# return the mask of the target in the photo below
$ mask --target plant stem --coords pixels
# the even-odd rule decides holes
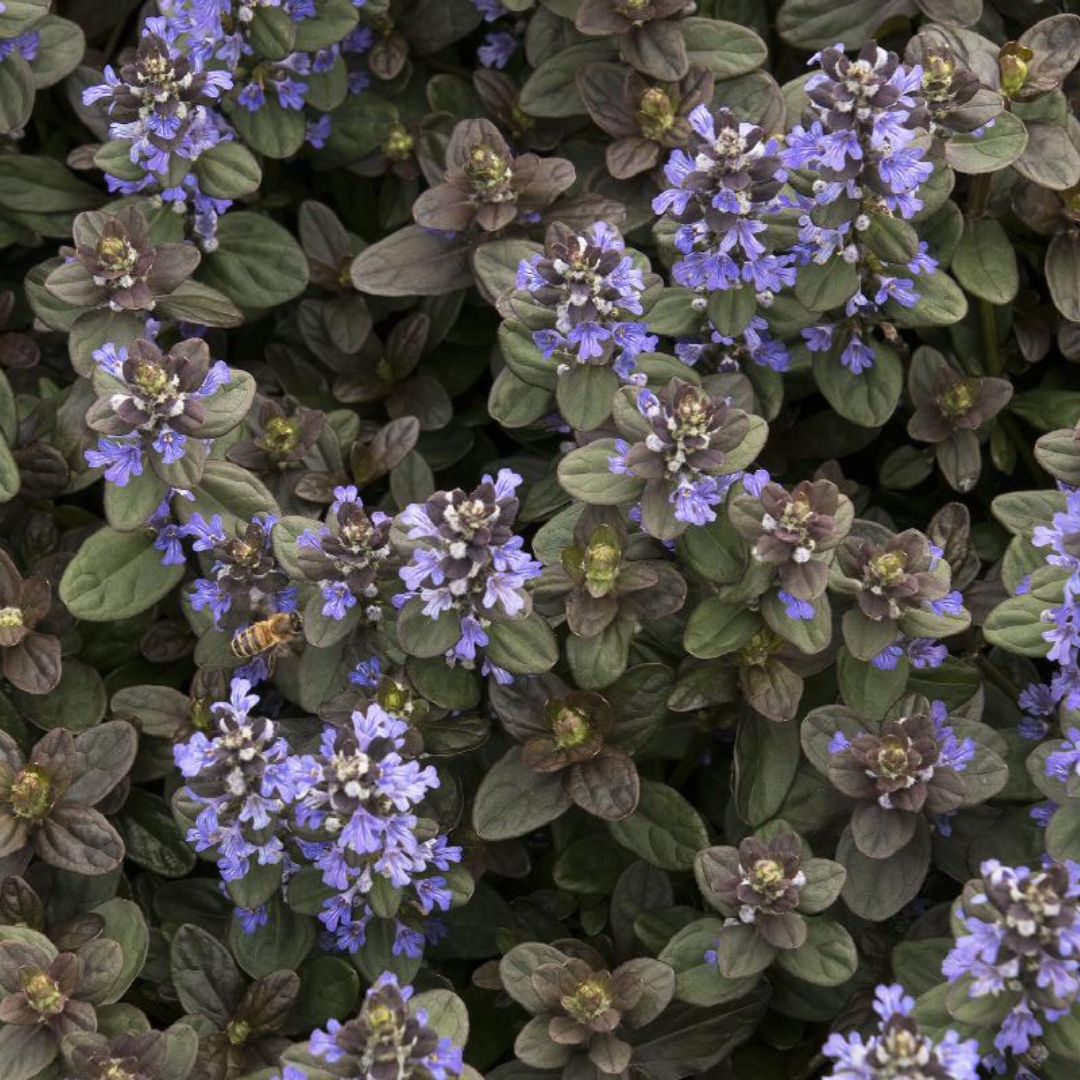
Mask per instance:
[[[984,173],[975,176],[972,180],[968,195],[968,207],[967,212],[968,216],[974,218],[981,217],[985,211],[992,187],[992,173]]]

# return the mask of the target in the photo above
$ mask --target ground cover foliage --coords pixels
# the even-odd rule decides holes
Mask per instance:
[[[1072,4],[1027,0],[247,0],[0,0],[0,1075],[6,1080],[515,1080],[1073,1077],[1080,1066],[1080,446],[1080,18]]]

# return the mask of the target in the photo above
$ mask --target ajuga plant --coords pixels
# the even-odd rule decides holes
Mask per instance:
[[[209,0],[0,0],[0,1079],[35,1080],[1074,1080],[1080,1069],[1080,10],[1072,0]]]

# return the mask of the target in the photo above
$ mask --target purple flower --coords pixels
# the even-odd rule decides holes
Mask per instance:
[[[505,67],[518,47],[517,38],[511,33],[500,31],[487,34],[483,43],[477,51],[478,58],[483,67],[501,69]]]
[[[808,620],[814,618],[815,612],[814,606],[811,602],[799,599],[785,590],[778,590],[778,596],[785,607],[785,615],[792,620]]]
[[[104,438],[98,440],[98,449],[85,451],[84,456],[88,464],[93,468],[105,467],[104,478],[120,487],[126,486],[132,476],[140,476],[143,472],[143,458],[141,444],[137,437]]]
[[[878,1032],[866,1039],[857,1032],[831,1034],[822,1048],[822,1053],[835,1062],[834,1070],[826,1075],[826,1080],[879,1080],[884,1077],[940,1077],[952,1080],[979,1080],[979,1049],[976,1039],[961,1040],[956,1032],[948,1029],[938,1042],[921,1033],[912,1015],[916,1003],[899,984],[877,986],[875,993],[874,1010],[879,1019]]]
[[[540,573],[541,565],[526,553],[522,539],[514,535],[512,529],[519,505],[515,493],[522,479],[510,469],[501,469],[496,478],[484,476],[481,485],[469,494],[460,489],[435,493],[425,504],[410,504],[398,521],[409,529],[408,539],[419,541],[408,564],[399,571],[407,590],[394,599],[397,604],[420,599],[423,613],[433,620],[445,612],[454,612],[459,619],[460,639],[447,653],[448,662],[474,666],[478,649],[487,644],[486,629],[493,618],[518,616],[527,605],[526,583]]]
[[[310,1036],[310,1052],[328,1065],[333,1075],[354,1080],[386,1076],[428,1078],[432,1080],[458,1080],[464,1067],[461,1049],[430,1027],[425,1010],[408,1006],[413,992],[410,986],[399,986],[396,976],[387,972],[378,978],[366,994],[357,1017],[343,1023],[333,1019],[328,1022],[325,1030],[317,1029]],[[387,1073],[387,1062],[393,1073]]]
[[[639,353],[654,350],[659,342],[645,324],[627,320],[625,316],[642,314],[641,295],[646,287],[645,276],[625,250],[622,237],[614,227],[600,221],[580,234],[559,223],[548,227],[544,252],[520,261],[514,286],[554,314],[554,327],[534,330],[533,341],[545,357],[559,360],[558,372],[565,373],[574,364],[603,359],[625,379],[633,371],[633,360]]]
[[[1052,863],[1039,870],[1006,867],[994,859],[981,864],[981,878],[968,885],[955,916],[966,931],[958,936],[941,969],[950,982],[960,982],[972,998],[991,996],[999,999],[1004,1015],[993,1044],[1000,1053],[1025,1054],[1047,1025],[1068,1012],[1080,993],[1080,865],[1067,860],[1064,864]]]

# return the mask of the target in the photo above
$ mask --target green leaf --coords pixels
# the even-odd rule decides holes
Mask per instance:
[[[952,136],[944,143],[946,160],[957,172],[969,174],[991,173],[1004,168],[1019,158],[1027,146],[1028,134],[1023,122],[1011,113],[1002,111],[994,119],[994,124],[977,135],[963,133]]]
[[[49,10],[49,0],[6,0],[4,9],[0,14],[0,38],[12,38],[37,25]]]
[[[75,732],[88,730],[98,724],[104,715],[106,706],[106,694],[102,678],[94,668],[74,658],[66,658],[64,662],[58,683],[50,692],[30,694],[13,688],[8,694],[23,716],[37,727],[48,730],[58,726]]]
[[[241,523],[249,522],[258,513],[278,514],[279,510],[273,497],[263,483],[245,469],[230,462],[211,459],[206,462],[203,475],[194,491],[195,500],[174,499],[174,509],[181,521],[187,523],[193,513],[200,513],[207,521],[215,514],[221,515],[225,529],[231,530]]]
[[[531,612],[525,619],[495,621],[488,629],[489,642],[486,649],[489,661],[515,674],[538,674],[548,670],[555,665],[559,656],[558,644],[546,620],[536,612]]]
[[[536,773],[521,762],[519,749],[514,748],[487,771],[477,792],[473,807],[473,825],[481,839],[493,841],[525,835],[559,817],[573,804],[563,789],[562,778],[556,773]]]
[[[43,89],[56,84],[78,66],[84,55],[86,47],[85,36],[81,27],[70,20],[49,14],[34,25],[34,31],[38,36],[38,52],[30,63],[34,84],[37,89]]]
[[[190,280],[184,282],[170,294],[158,301],[156,310],[172,318],[219,328],[228,328],[241,325],[244,320],[243,314],[230,298],[218,290],[202,283]]]
[[[30,118],[33,108],[35,93],[34,79],[30,66],[24,58],[16,51],[0,62],[0,134],[20,130]]]
[[[647,319],[650,330],[668,337],[676,337],[694,334],[699,329],[702,321],[701,313],[693,305],[695,295],[692,290],[679,287],[665,287],[647,313]]]
[[[725,336],[734,337],[742,333],[757,310],[756,292],[750,285],[714,291],[708,297],[708,314],[717,330]]]
[[[7,155],[0,159],[0,208],[13,213],[27,212],[39,215],[62,213],[73,217],[78,212],[100,206],[106,199],[106,195],[78,178],[58,160],[42,156],[20,155]]]
[[[852,912],[868,921],[881,922],[891,917],[918,895],[930,864],[931,845],[928,827],[921,820],[914,837],[903,849],[887,859],[870,859],[855,848],[850,828],[845,830],[838,844],[836,858],[847,870],[847,878],[841,895]]]
[[[229,381],[211,396],[202,400],[205,416],[199,431],[200,437],[216,438],[226,434],[235,428],[245,417],[254,399],[256,388],[255,379],[247,372],[234,369],[230,371]]]
[[[989,613],[984,626],[984,633],[989,642],[1015,654],[1038,658],[1047,656],[1051,644],[1042,636],[1048,625],[1042,620],[1042,614],[1050,605],[1030,594],[1009,598],[998,605]]]
[[[1012,399],[1010,410],[1041,431],[1050,431],[1061,428],[1072,428],[1080,418],[1080,391],[1071,391],[1059,389],[1036,389],[1022,392]],[[1073,432],[1068,432],[1071,439]]]
[[[1058,490],[1048,490],[1009,492],[995,497],[990,507],[993,516],[1013,534],[1030,540],[1034,529],[1050,522],[1055,514],[1065,512],[1067,503],[1065,494]]]
[[[561,460],[558,466],[559,483],[567,493],[591,505],[619,505],[633,502],[640,497],[644,484],[640,479],[624,474],[611,473],[609,466],[609,458],[616,453],[614,439],[600,439],[571,452]]]
[[[324,955],[311,958],[299,966],[300,989],[295,1006],[289,1016],[289,1029],[305,1034],[317,1027],[323,1027],[329,1018],[343,1020],[352,1015],[359,997],[359,978],[354,968],[337,956]]]
[[[267,902],[267,921],[249,933],[242,928],[238,919],[234,918],[229,928],[229,944],[231,952],[242,969],[253,978],[260,978],[280,970],[294,970],[298,968],[315,942],[318,923],[314,918],[298,914],[275,897]]]
[[[876,29],[896,13],[909,11],[910,5],[904,0],[851,0],[840,6],[830,0],[785,0],[777,15],[777,31],[786,42],[808,51],[826,47],[841,41],[848,49],[857,49],[868,39],[873,37]]]
[[[165,801],[152,793],[137,788],[132,790],[124,807],[116,820],[118,829],[124,841],[127,858],[162,878],[184,878],[198,862],[195,852],[187,843]]]
[[[583,364],[575,364],[566,373],[558,378],[556,385],[556,399],[562,416],[572,428],[582,431],[591,431],[600,427],[611,414],[612,400],[619,387],[619,380],[614,371],[607,367]]]
[[[323,0],[316,8],[316,16],[295,22],[296,30],[293,48],[298,51],[315,52],[340,42],[357,25],[358,15],[357,8],[348,0]]]
[[[329,165],[343,165],[357,160],[376,150],[386,137],[398,116],[397,109],[390,101],[371,90],[366,90],[362,95],[351,96],[331,113],[331,129],[327,143],[320,155]]]
[[[704,526],[690,529],[683,533],[676,542],[676,551],[680,561],[706,580],[723,584],[735,582],[741,578],[746,567],[749,555],[746,544],[731,525],[727,515],[718,515],[716,520]]]
[[[1035,455],[1040,465],[1056,478],[1074,486],[1080,486],[1080,448],[1072,431],[1055,431],[1040,437],[1035,446]]]
[[[756,615],[743,607],[728,603],[716,597],[709,597],[696,607],[689,618],[684,637],[684,646],[691,655],[704,659],[714,658],[735,652],[745,645],[760,626],[760,621]]]
[[[796,723],[781,724],[752,715],[741,719],[737,731],[734,764],[734,794],[739,817],[755,829],[777,815],[795,778],[800,759],[799,727]]]
[[[642,780],[640,798],[637,809],[626,818],[607,824],[617,842],[651,864],[665,870],[691,870],[697,851],[707,846],[708,836],[704,823],[697,812],[685,798],[672,788],[654,781]]]
[[[143,969],[149,946],[149,933],[145,919],[139,906],[130,900],[115,897],[93,910],[104,920],[103,936],[114,941],[120,946],[123,958],[122,967],[109,987],[99,998],[101,1005],[119,1001],[131,984]]]
[[[11,451],[6,437],[0,432],[0,504],[8,502],[17,496],[21,488],[22,480],[18,465]]]
[[[966,218],[961,239],[953,255],[950,268],[960,285],[971,294],[994,304],[1009,304],[1015,297],[1019,287],[1019,275],[1014,248],[1002,225],[994,219],[982,218]]]
[[[715,948],[723,923],[717,918],[705,918],[692,922],[675,933],[660,952],[658,958],[676,972],[676,996],[678,1000],[702,1007],[713,1006],[743,997],[758,980],[757,974],[748,978],[734,979],[722,975],[714,964],[706,959],[706,953]]]
[[[121,532],[131,532],[144,528],[147,521],[166,496],[169,486],[151,469],[145,469],[141,475],[131,477],[123,487],[107,482],[104,487],[104,509],[109,525]]]
[[[539,942],[528,942],[511,947],[500,960],[498,966],[502,987],[511,998],[531,1013],[544,1012],[544,1006],[533,984],[532,973],[540,966],[546,964],[562,964],[568,958],[555,947]]]
[[[1067,859],[1075,861],[1080,859],[1080,801],[1073,801],[1059,807],[1052,816],[1046,832],[1046,844],[1048,853],[1057,861],[1062,862]]]
[[[553,412],[554,401],[550,390],[524,381],[508,366],[502,369],[495,378],[488,400],[488,414],[502,426],[510,429],[527,427]]]
[[[28,1027],[6,1023],[0,1031],[0,1072],[6,1080],[31,1080],[43,1072],[57,1056],[59,1051],[57,1039],[46,1026]]]
[[[397,638],[402,648],[411,655],[423,658],[439,657],[454,646],[461,636],[460,617],[456,612],[448,610],[440,613],[436,620],[423,613],[424,601],[416,597],[407,602],[399,613],[397,621]]]
[[[211,1019],[219,1028],[224,1028],[233,1015],[245,988],[243,979],[224,944],[198,926],[188,924],[180,927],[172,938],[169,957],[169,968],[172,982],[183,1008],[188,1012]]]
[[[914,291],[920,296],[914,307],[907,309],[893,300],[887,301],[886,310],[893,322],[905,327],[925,327],[950,326],[964,318],[968,309],[966,297],[954,280],[939,269],[927,274],[920,274],[915,280]]]
[[[258,53],[270,60],[283,59],[296,48],[296,39],[298,22],[290,18],[284,9],[269,7],[261,7],[256,9],[251,19],[248,34],[252,45]]]
[[[629,661],[629,653],[634,634],[634,627],[632,621],[617,617],[603,631],[591,638],[582,638],[571,634],[566,641],[566,658],[578,686],[583,689],[600,690],[614,683],[624,672]]]
[[[584,115],[586,110],[575,81],[577,73],[587,64],[613,59],[613,46],[605,40],[583,42],[563,49],[538,65],[526,79],[522,86],[518,102],[519,107],[530,116],[548,118],[559,118]]]
[[[149,532],[123,533],[107,526],[87,538],[65,570],[59,585],[60,598],[74,617],[93,622],[108,622],[127,618],[145,611],[170,592],[183,579],[184,565],[165,566]]]
[[[468,1011],[463,1001],[449,989],[434,989],[421,992],[413,997],[409,1002],[410,1011],[415,1015],[416,1011],[422,1009],[427,1015],[427,1021],[440,1037],[447,1038],[456,1046],[463,1047],[469,1039],[469,1018]]]
[[[462,237],[449,238],[430,232],[416,225],[409,225],[365,249],[352,263],[350,274],[353,286],[361,292],[379,296],[438,296],[464,288],[472,283],[468,245]]]
[[[737,23],[712,18],[691,17],[680,20],[678,26],[684,37],[690,63],[708,69],[718,79],[728,79],[751,72],[764,62],[768,53],[766,43],[751,29]]]
[[[543,252],[543,246],[528,240],[513,239],[488,241],[480,245],[472,255],[472,265],[478,286],[488,301],[494,304],[504,292],[514,289],[519,263]]]
[[[862,239],[873,254],[885,263],[900,264],[909,262],[917,253],[919,237],[914,228],[902,219],[881,214],[871,215],[869,227],[864,231]]]
[[[116,312],[105,309],[82,314],[72,325],[68,343],[68,353],[75,371],[86,378],[90,378],[97,365],[92,353],[107,342],[120,346],[126,346],[144,335],[144,322],[131,312]]]
[[[242,308],[266,308],[278,306],[299,295],[305,288],[308,278],[308,263],[299,245],[290,233],[265,215],[242,211],[227,214],[220,219],[217,232],[218,247],[203,259],[202,274],[208,284],[218,289]]]
[[[255,157],[241,144],[235,141],[222,141],[202,152],[194,163],[194,170],[199,180],[201,192],[214,198],[225,199],[236,199],[258,190],[262,180],[262,171]]]
[[[772,963],[778,951],[762,939],[754,926],[735,922],[722,927],[716,940],[717,969],[726,978],[739,980],[757,977]]]
[[[1080,240],[1067,231],[1053,237],[1047,249],[1045,260],[1045,276],[1050,295],[1058,311],[1069,321],[1080,322]],[[0,204],[2,204],[2,190],[0,190]]]
[[[858,965],[858,953],[854,942],[847,930],[833,919],[823,916],[806,919],[808,934],[804,945],[792,950],[778,950],[776,958],[777,965],[794,977],[816,986],[837,986],[844,983],[853,976]]]
[[[303,111],[283,108],[271,94],[259,110],[252,112],[241,106],[234,108],[228,116],[244,143],[271,159],[283,159],[293,156],[303,147],[306,131]],[[273,11],[278,9],[261,8],[265,11]]]
[[[896,353],[885,344],[874,342],[875,361],[873,365],[857,375],[840,362],[836,349],[815,353],[812,360],[815,382],[832,407],[840,416],[864,427],[873,428],[883,426],[894,412],[903,388],[904,372],[902,363]]]
[[[858,290],[860,283],[859,273],[855,266],[837,255],[824,264],[812,262],[801,268],[795,286],[795,298],[812,311],[825,312],[842,305]]]

